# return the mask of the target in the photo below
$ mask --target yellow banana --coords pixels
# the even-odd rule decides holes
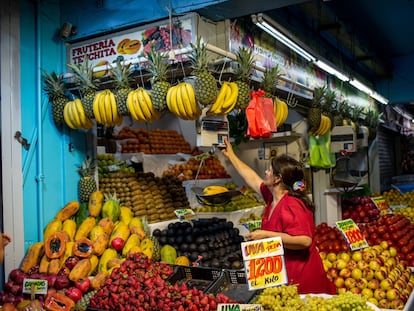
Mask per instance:
[[[189,120],[193,119],[193,118],[195,114],[195,107],[193,107],[193,103],[190,101],[187,90],[186,85],[187,83],[184,82],[180,84],[180,92],[182,99],[184,109]]]
[[[93,111],[95,118],[97,122],[102,124],[102,119],[100,113],[99,107],[102,94],[102,92],[100,92],[95,95],[93,103]]]
[[[207,114],[215,114],[219,111],[223,104],[224,99],[227,92],[228,87],[227,82],[223,82],[223,84],[221,85],[219,93],[215,101],[211,106],[207,112]]]
[[[64,120],[67,125],[72,129],[76,129],[76,127],[73,123],[71,118],[69,108],[70,110],[70,102],[67,102],[65,106],[64,107],[63,114],[64,112]]]
[[[179,109],[177,100],[178,94],[177,95],[179,86],[177,85],[173,87],[172,86],[171,95],[171,109],[170,111],[178,117],[180,117],[181,113]]]
[[[220,109],[220,114],[223,115],[230,113],[234,108],[237,102],[238,92],[238,88],[237,84],[233,82],[229,82],[228,84],[229,86],[230,92],[226,97],[224,103],[221,110]]]
[[[159,119],[160,115],[160,113],[154,109],[154,107],[151,96],[149,91],[145,90],[144,89],[143,94],[145,101],[146,102],[151,113],[152,117],[151,121],[155,121],[155,120]]]
[[[280,103],[282,107],[282,114],[280,122],[280,125],[282,125],[286,120],[288,116],[288,106],[285,101],[280,101]]]
[[[112,117],[112,121],[111,125],[114,126],[116,125],[118,121],[118,117],[119,117],[116,103],[116,99],[114,94],[112,91],[108,90],[108,95],[110,99],[111,109]]]
[[[322,115],[322,119],[324,120],[324,127],[320,130],[318,134],[320,135],[324,135],[330,130],[331,124],[331,120],[328,116]]]
[[[184,101],[186,93],[186,88],[185,90],[184,82],[180,82],[178,86],[179,86],[177,92],[177,103],[182,115],[182,118],[185,120],[191,120],[191,119],[190,111],[189,112]]]
[[[321,135],[321,134],[325,128],[326,126],[326,119],[324,115],[321,116],[321,121],[318,128],[314,133],[315,136]]]
[[[223,99],[223,103],[221,106],[219,110],[220,113],[225,110],[226,110],[232,105],[232,101],[230,100],[234,97],[234,93],[232,97],[232,89],[229,83],[230,82],[224,82],[225,85],[226,83],[227,89],[224,100]]]
[[[174,86],[173,86],[169,88],[167,92],[166,99],[167,106],[170,111],[171,113],[172,111],[172,101],[173,95],[171,94],[175,93],[173,91]]]
[[[283,101],[276,97],[274,105],[275,106],[276,116],[275,114],[276,127],[278,127],[282,125],[282,123],[284,112]]]
[[[77,112],[75,105],[76,105],[75,101],[72,101],[68,104],[70,104],[69,109],[70,114],[72,119],[72,124],[78,129],[82,128],[81,127],[81,123],[80,118]]]
[[[141,86],[137,91],[137,95],[140,106],[141,109],[145,117],[146,122],[147,121],[151,121],[152,119],[152,115],[150,110],[148,106],[150,104],[148,103],[147,103],[143,94],[144,90],[145,91]]]
[[[98,108],[99,106],[99,112],[101,119],[101,124],[106,125],[108,121],[107,119],[107,115],[105,109],[106,93],[104,90],[102,93],[101,91],[101,95],[99,98],[99,103]]]
[[[138,89],[134,91],[134,103],[133,107],[137,116],[137,121],[144,122],[146,122],[147,119],[142,110],[140,100],[139,102],[138,90]]]
[[[106,121],[106,125],[108,126],[112,126],[113,118],[112,109],[111,98],[109,92],[110,92],[109,90],[105,90],[105,105]]]
[[[193,85],[189,83],[185,83],[185,85],[188,97],[191,104],[193,113],[192,115],[192,119],[196,120],[201,115],[201,111],[200,107],[199,107],[196,99]]]
[[[132,118],[136,121],[138,121],[138,116],[134,108],[134,95],[135,91],[132,91],[128,93],[126,104],[127,104],[127,107],[130,113]]]
[[[75,99],[74,102],[74,109],[75,109],[80,120],[80,128],[84,129],[88,129],[88,120],[89,120],[86,116],[83,106],[80,100],[79,99]]]

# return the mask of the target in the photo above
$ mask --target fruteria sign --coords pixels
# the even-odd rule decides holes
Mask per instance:
[[[86,56],[93,67],[100,67],[113,63],[117,59],[130,63],[139,63],[141,58],[153,48],[156,52],[168,52],[172,50],[176,50],[188,48],[194,37],[194,25],[195,15],[191,14],[169,22],[169,20],[110,34],[85,41],[69,44],[67,48],[67,62],[71,64],[78,64],[83,62]]]
[[[249,290],[252,290],[282,285],[287,283],[287,276],[284,258],[284,253],[282,241],[280,237],[273,238],[270,238],[252,241],[242,242],[241,246],[245,269],[247,282]]]

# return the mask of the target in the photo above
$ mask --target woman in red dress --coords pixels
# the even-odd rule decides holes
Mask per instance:
[[[284,248],[284,257],[288,279],[288,284],[297,284],[299,294],[315,293],[336,294],[336,288],[326,275],[322,261],[316,248],[315,240],[314,205],[304,192],[305,188],[303,168],[300,163],[291,157],[284,155],[271,159],[271,165],[266,171],[264,180],[252,169],[236,156],[229,141],[225,141],[227,147],[221,151],[230,161],[238,173],[253,190],[262,195],[266,204],[261,229],[253,231],[246,235],[246,240],[255,240],[273,237],[281,237]]]

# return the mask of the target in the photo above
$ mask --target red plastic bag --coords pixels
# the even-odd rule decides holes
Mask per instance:
[[[251,100],[246,110],[246,116],[248,124],[247,136],[255,138],[267,138],[271,136],[272,132],[276,132],[276,125],[273,104],[273,100],[270,98],[265,98],[264,96],[265,92],[260,89],[257,91],[251,91]]]

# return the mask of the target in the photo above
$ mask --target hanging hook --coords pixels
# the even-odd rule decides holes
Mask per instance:
[[[27,139],[23,137],[21,132],[20,131],[16,131],[15,136],[14,134],[14,138],[27,150],[30,148],[30,144],[28,143]]]

